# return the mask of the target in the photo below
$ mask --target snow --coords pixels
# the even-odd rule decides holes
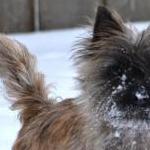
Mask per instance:
[[[124,88],[122,85],[118,85],[116,89],[112,92],[112,96],[113,95],[120,93]]]
[[[125,90],[125,84],[127,83],[125,83],[127,79],[127,76],[124,74],[123,74],[120,79],[121,80],[121,84],[120,84],[116,87],[117,88],[113,87],[114,91],[113,90],[112,95],[114,95],[120,93],[124,88]]]
[[[141,86],[139,90],[135,93],[135,97],[136,96],[138,100],[142,102],[144,99],[148,99],[149,97],[149,96],[144,86]]]
[[[125,84],[126,79],[127,81],[127,77],[124,73],[121,78],[123,84]]]
[[[117,138],[121,137],[120,136],[120,135],[119,131],[116,131],[114,136]]]
[[[139,92],[135,92],[137,93],[135,94],[138,100],[142,100],[146,98],[150,98],[149,97],[148,95],[143,95],[143,94]]]
[[[38,60],[38,64],[39,70],[43,72],[45,74],[46,78],[46,82],[52,84],[52,88],[51,90],[53,94],[52,95],[53,97],[57,97],[56,96],[65,98],[68,97],[72,97],[77,96],[79,92],[75,87],[74,77],[76,76],[76,72],[72,65],[72,61],[70,59],[72,53],[71,52],[72,47],[74,43],[80,39],[80,37],[84,37],[85,29],[78,28],[80,29],[73,29],[63,30],[51,31],[41,32],[22,34],[13,34],[9,36],[13,38],[14,38],[23,43],[27,46],[30,52],[37,56]],[[5,100],[3,94],[4,96],[3,90],[1,84],[0,85],[0,99],[1,97],[0,106],[0,149],[3,150],[10,150],[13,143],[15,139],[20,126],[19,122],[17,118],[17,112],[12,112],[9,108],[9,103]],[[148,23],[136,23],[136,27],[137,26],[139,30],[141,30],[146,27]],[[125,82],[126,78],[124,75],[121,80]],[[116,132],[116,136],[120,136],[117,134]]]

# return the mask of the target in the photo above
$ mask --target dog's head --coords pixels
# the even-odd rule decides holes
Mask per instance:
[[[91,109],[94,113],[97,121],[98,120],[101,122],[105,122],[105,125],[111,128],[111,132],[106,139],[111,139],[110,142],[116,138],[121,142],[124,142],[122,149],[129,149],[136,148],[139,139],[141,145],[137,147],[144,149],[144,148],[149,146],[148,141],[150,142],[150,136],[148,132],[150,131],[150,30],[149,28],[144,31],[140,33],[135,32],[124,23],[119,15],[115,12],[110,11],[106,8],[99,6],[94,27],[92,35],[92,38],[88,39],[84,48],[78,51],[80,77],[79,77],[84,96],[88,101],[90,103]],[[120,138],[123,140],[119,140]]]

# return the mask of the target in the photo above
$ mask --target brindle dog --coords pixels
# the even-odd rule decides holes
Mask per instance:
[[[31,55],[25,47],[18,42],[9,39],[3,35],[0,36],[0,75],[3,81],[8,97],[12,104],[12,108],[20,110],[20,119],[22,126],[12,149],[15,150],[150,150],[150,29],[148,28],[144,31],[140,33],[136,33],[126,25],[118,14],[104,7],[99,7],[97,12],[96,19],[91,37],[86,39],[74,55],[75,60],[78,71],[78,80],[81,90],[81,94],[76,99],[67,99],[58,103],[53,99],[48,97],[48,89],[45,84],[43,74],[37,71],[35,57]]]

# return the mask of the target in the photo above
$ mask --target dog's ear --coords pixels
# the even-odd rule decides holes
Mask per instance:
[[[102,6],[98,7],[95,23],[93,33],[93,40],[96,41],[94,40],[99,40],[110,37],[118,33],[123,32],[123,22],[120,16],[115,12],[113,12],[109,10],[105,7],[100,7]]]

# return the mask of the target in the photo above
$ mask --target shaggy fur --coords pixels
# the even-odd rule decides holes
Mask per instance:
[[[12,108],[20,110],[20,120],[22,125],[12,150],[148,150],[150,147],[150,76],[150,30],[149,28],[141,33],[136,34],[126,26],[119,15],[115,12],[113,12],[104,7],[99,7],[97,13],[96,19],[92,35],[90,38],[84,41],[81,47],[75,54],[75,60],[79,73],[78,79],[81,90],[81,95],[75,99],[68,99],[56,104],[55,100],[48,98],[48,89],[45,84],[43,74],[37,71],[35,58],[28,51],[23,45],[15,41],[13,41],[2,35],[0,37],[0,75],[4,83],[8,97],[12,104]]]

